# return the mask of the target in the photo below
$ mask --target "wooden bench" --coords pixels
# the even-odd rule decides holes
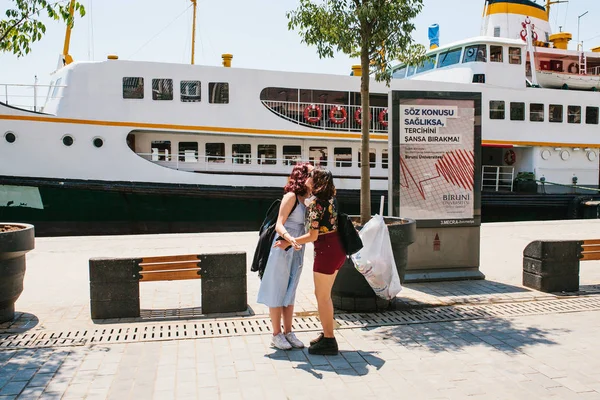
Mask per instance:
[[[523,285],[544,292],[575,292],[579,290],[579,281],[580,261],[600,260],[600,238],[578,241],[534,241],[527,245],[523,253]]]
[[[92,319],[127,318],[140,317],[140,306],[139,283],[143,282],[202,279],[201,290],[201,305],[203,314],[247,311],[246,253],[241,252],[232,253],[198,254],[148,257],[140,258],[93,258],[89,260],[90,283],[90,306]]]

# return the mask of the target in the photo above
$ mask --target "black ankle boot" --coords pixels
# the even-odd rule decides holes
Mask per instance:
[[[324,338],[324,334],[325,333],[321,332],[318,337],[310,341],[310,344],[311,346],[322,340]]]
[[[318,355],[338,355],[338,346],[337,342],[335,338],[330,338],[324,337],[319,341],[310,346],[308,350],[309,354]]]

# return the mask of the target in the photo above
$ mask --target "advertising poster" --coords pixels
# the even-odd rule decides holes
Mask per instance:
[[[473,100],[445,100],[419,99],[403,102],[399,108],[400,180],[400,204],[401,214],[419,220],[437,220],[440,225],[466,225],[475,223],[474,218],[475,197],[474,192],[475,164],[474,141],[474,126],[475,112]]]

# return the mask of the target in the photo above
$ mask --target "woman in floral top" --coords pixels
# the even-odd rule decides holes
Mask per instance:
[[[336,191],[331,172],[321,168],[314,168],[306,182],[307,187],[311,190],[312,197],[307,200],[307,233],[295,239],[295,243],[302,244],[314,241],[314,250],[315,256],[313,269],[315,290],[318,306],[319,316],[323,329],[318,338],[312,341],[309,350],[309,354],[334,355],[338,353],[338,346],[334,334],[334,313],[331,295],[332,287],[338,271],[347,259],[337,230],[338,226],[338,217],[337,204],[335,196]]]

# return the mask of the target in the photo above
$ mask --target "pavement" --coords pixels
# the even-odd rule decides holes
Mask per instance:
[[[123,257],[244,251],[251,260],[257,238],[257,232],[87,237],[37,238],[35,250],[28,253],[24,292],[16,303],[17,319],[0,325],[0,399],[291,399],[365,399],[378,398],[455,399],[600,399],[600,288],[600,261],[581,263],[580,292],[550,294],[533,291],[521,285],[522,250],[531,240],[599,238],[600,220],[575,220],[539,222],[482,224],[480,269],[487,277],[482,281],[407,284],[397,298],[398,310],[373,314],[336,314],[339,356],[310,356],[306,350],[280,351],[271,347],[267,308],[255,302],[260,280],[248,270],[248,311],[239,313],[203,315],[200,306],[200,280],[141,284],[141,318],[94,321],[90,319],[88,261],[94,257]],[[313,253],[310,244],[305,254],[305,265],[297,295],[294,326],[299,338],[308,343],[319,331],[311,269]]]

